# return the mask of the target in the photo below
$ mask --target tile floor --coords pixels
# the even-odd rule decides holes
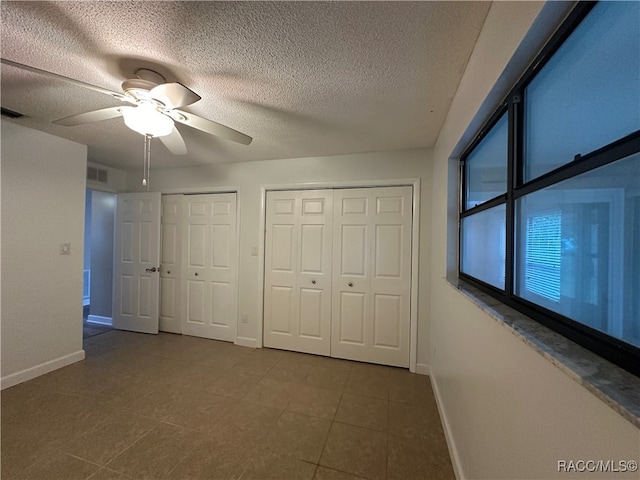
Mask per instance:
[[[113,331],[85,339],[86,360],[1,392],[1,479],[92,480],[119,479],[371,479],[450,479],[454,476],[434,398],[427,377],[415,375],[405,370],[269,349],[248,349],[228,343],[170,334],[150,335]]]

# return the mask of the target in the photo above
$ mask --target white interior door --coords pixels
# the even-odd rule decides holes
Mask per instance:
[[[295,191],[267,192],[267,199],[265,254],[265,285],[264,330],[264,346],[330,356],[331,302],[331,266],[332,202],[333,194],[331,190]]]
[[[412,187],[386,187],[336,190],[334,196],[332,323],[331,355],[335,357],[403,367],[409,367],[409,341],[411,273]]]
[[[161,194],[156,192],[119,194],[116,215],[116,233],[114,267],[113,312],[113,326],[118,329],[128,330],[146,333],[158,333],[159,303],[160,226],[161,210]]]
[[[183,210],[182,205],[183,195],[162,195],[161,237],[161,259],[160,282],[160,307],[159,330],[174,333],[182,333],[181,299],[182,281],[182,220]]]
[[[184,219],[183,238],[183,256],[184,277],[182,296],[183,323],[182,330],[184,334],[213,339],[232,341],[236,341],[237,313],[237,260],[236,193],[225,194],[185,195],[183,202]]]

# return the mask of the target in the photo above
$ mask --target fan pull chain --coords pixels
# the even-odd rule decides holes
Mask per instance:
[[[147,187],[147,190],[149,190],[149,184],[150,162],[150,151],[151,141],[152,135],[145,135],[144,151],[143,162],[143,176],[142,185]]]

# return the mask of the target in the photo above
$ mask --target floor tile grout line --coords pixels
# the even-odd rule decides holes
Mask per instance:
[[[125,449],[116,456],[115,456],[108,462],[104,466],[104,467],[122,474],[127,475],[121,471],[109,466],[118,458],[128,450],[141,441],[155,430],[159,428],[161,423],[164,423],[159,421],[158,424],[151,429],[135,441]]]
[[[320,463],[324,454],[325,449],[332,429],[335,422],[335,418],[342,402],[342,399],[344,395],[344,390],[340,396],[337,407],[332,417],[331,422],[321,450],[318,459],[318,466],[320,466]],[[315,478],[315,472],[314,475]],[[317,472],[317,467],[316,470]]]

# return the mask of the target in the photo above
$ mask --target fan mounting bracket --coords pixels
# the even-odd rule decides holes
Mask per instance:
[[[166,83],[164,76],[157,72],[150,69],[144,68],[140,68],[136,70],[135,69],[134,73],[138,79],[144,80],[153,83],[154,85],[158,85]]]

